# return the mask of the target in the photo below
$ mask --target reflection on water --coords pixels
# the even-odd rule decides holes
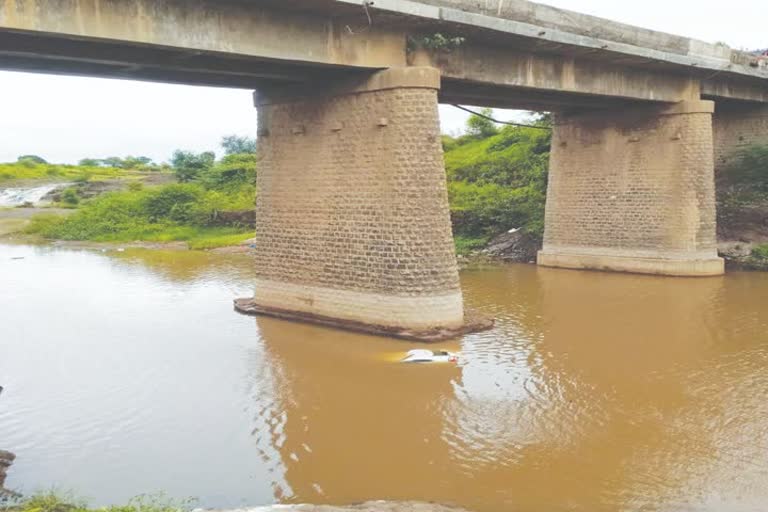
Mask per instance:
[[[75,490],[99,503],[120,502],[135,494],[162,489],[177,497],[197,496],[205,507],[274,502],[352,502],[367,499],[417,499],[453,502],[479,511],[516,510],[759,510],[768,498],[768,275],[737,273],[722,278],[680,279],[565,271],[517,265],[462,274],[466,302],[497,317],[497,328],[435,347],[463,352],[459,365],[400,365],[392,361],[413,344],[272,319],[243,317],[232,312],[231,298],[250,294],[252,272],[249,258],[181,252],[133,251],[107,254],[0,245],[0,384],[7,387],[0,405],[0,446],[19,455],[7,485],[28,490],[53,484]]]

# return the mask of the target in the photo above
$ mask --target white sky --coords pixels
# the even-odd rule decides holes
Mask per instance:
[[[167,160],[174,149],[217,150],[220,138],[225,134],[256,135],[256,114],[249,91],[73,77],[0,72],[0,161],[13,161],[21,154],[37,154],[52,162],[73,163],[84,157],[143,155],[159,161]],[[544,3],[653,29],[696,38],[711,42],[722,41],[735,48],[768,48],[768,31],[765,27],[765,4],[756,0],[731,0],[727,3],[686,0],[549,0]],[[461,130],[467,114],[448,106],[441,106],[441,123],[445,132],[453,133]],[[520,114],[510,111],[497,111],[495,116],[506,119],[520,118]]]

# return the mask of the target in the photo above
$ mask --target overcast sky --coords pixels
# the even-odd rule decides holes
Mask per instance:
[[[198,150],[218,149],[218,142],[224,134],[256,135],[256,115],[249,91],[172,85],[126,81],[0,72],[0,161],[14,161],[19,154],[35,153],[53,162],[72,163],[84,157],[143,155],[159,161],[167,160],[175,148]],[[686,0],[550,0],[544,3],[649,28],[697,38],[710,42],[722,41],[735,48],[751,49],[768,47],[765,3],[754,0],[731,0],[727,3]],[[445,132],[461,131],[466,114],[448,106],[441,106],[441,123]],[[520,118],[515,112],[496,111],[498,118]]]

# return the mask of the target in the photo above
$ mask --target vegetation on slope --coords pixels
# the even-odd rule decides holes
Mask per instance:
[[[35,163],[28,160],[14,163],[0,163],[0,185],[18,181],[44,180],[50,182],[82,181],[114,179],[129,177],[134,174],[121,169],[109,167],[70,165],[58,165],[43,163]]]
[[[182,512],[191,510],[195,500],[174,500],[161,493],[137,496],[124,505],[116,505],[105,507],[90,507],[86,501],[65,493],[54,491],[36,493],[28,497],[10,501],[4,505],[0,499],[0,511],[5,512]]]
[[[735,240],[746,243],[755,242],[750,254],[732,259],[742,267],[760,270],[768,270],[768,215],[768,145],[753,145],[742,149],[731,156],[729,165],[717,177],[718,229],[720,239]]]
[[[509,126],[499,129],[490,121],[479,116],[471,116],[467,124],[467,134],[456,138],[444,136],[443,140],[451,213],[457,249],[461,253],[480,248],[490,237],[516,227],[538,240],[543,234],[547,179],[551,131],[547,129]],[[533,122],[545,128],[550,124],[548,117],[540,117]]]
[[[82,202],[62,195],[62,200],[78,206],[77,212],[66,217],[42,214],[33,218],[26,232],[39,234],[47,238],[66,240],[83,240],[107,242],[151,241],[155,242],[188,241],[191,248],[211,248],[240,242],[252,236],[249,227],[235,218],[230,218],[227,213],[254,209],[256,167],[255,154],[227,153],[218,163],[212,153],[196,153],[176,151],[173,169],[180,183],[145,188],[139,183],[131,184],[127,190],[110,192]],[[230,150],[243,148],[230,144]]]

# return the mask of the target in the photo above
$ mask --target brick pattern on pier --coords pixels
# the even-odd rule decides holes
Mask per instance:
[[[428,73],[427,84],[439,84],[436,70],[412,69],[401,76],[402,70],[383,71],[369,81],[370,87],[358,84],[347,92],[334,89],[332,96],[318,92],[312,98],[272,99],[268,96],[258,98],[260,139],[258,172],[256,273],[258,279],[255,300],[259,305],[365,322],[423,328],[462,324],[463,310],[451,229],[437,108],[437,89],[408,79],[415,73]]]
[[[545,225],[544,247],[538,261],[545,265],[687,275],[716,274],[722,272],[722,262],[716,255],[716,221],[713,168],[712,102],[690,101],[670,107],[558,116],[553,136]]]

